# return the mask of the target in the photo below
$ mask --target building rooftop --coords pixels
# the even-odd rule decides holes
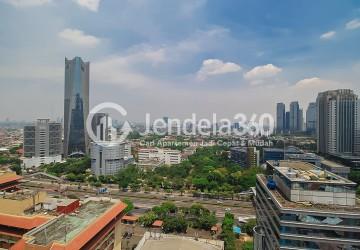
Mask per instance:
[[[67,206],[77,200],[77,199],[61,198],[48,198],[44,203],[52,204],[56,204],[58,206]]]
[[[154,227],[162,227],[163,223],[163,221],[161,220],[155,220],[152,225]]]
[[[329,153],[329,155],[337,157],[348,160],[356,161],[360,161],[360,155],[355,155],[351,153]]]
[[[338,184],[356,186],[356,183],[332,173],[326,170],[324,170],[312,164],[306,162],[298,161],[288,161],[285,160],[281,161],[267,161],[270,165],[284,176],[288,178],[290,181],[299,182],[316,182]]]
[[[266,190],[268,190],[270,194],[274,199],[280,208],[284,209],[288,209],[311,210],[318,210],[322,212],[330,211],[331,212],[338,212],[342,213],[342,212],[359,214],[360,208],[360,204],[359,200],[356,200],[356,205],[354,206],[346,206],[326,204],[316,204],[309,202],[294,202],[290,201],[281,193],[280,193],[278,189],[269,189],[266,184],[267,184],[267,176],[263,175],[264,174],[260,174],[256,176],[258,180]]]
[[[286,154],[303,154],[304,152],[300,149],[296,147],[292,146],[287,147],[284,151],[284,148],[263,148],[263,151],[266,152],[279,152],[283,153],[285,151]]]
[[[0,212],[0,224],[9,227],[14,227],[16,228],[29,230],[38,226],[48,221],[52,217],[48,216],[37,215],[33,216],[22,216],[6,214],[1,214]]]
[[[329,167],[334,168],[351,168],[349,167],[348,167],[339,163],[333,161],[327,160],[322,160],[321,163]]]
[[[60,216],[49,222],[43,226],[34,231],[29,233],[34,239],[34,244],[39,245],[47,245],[50,243],[55,241],[62,244],[65,244],[71,241],[93,222],[99,218],[103,214],[112,207],[114,206],[114,203],[110,201],[97,201],[89,200],[80,207],[76,213],[67,215]]]
[[[28,199],[33,197],[33,196],[38,194],[38,192],[33,190],[26,189],[22,189],[20,190],[15,192],[9,193],[9,192],[4,195],[1,197],[2,199],[15,200],[20,201]]]
[[[132,216],[126,215],[122,217],[121,220],[122,221],[132,222],[136,222],[139,218],[138,216]]]
[[[301,154],[288,154],[285,156],[286,158],[299,159],[310,159],[308,158],[314,159],[321,160],[321,157],[313,153],[303,153]]]
[[[0,185],[8,183],[22,179],[22,176],[17,176],[15,172],[12,172],[0,171]]]

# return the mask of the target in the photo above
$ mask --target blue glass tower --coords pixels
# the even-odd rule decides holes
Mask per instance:
[[[89,111],[89,62],[83,62],[80,57],[76,57],[71,60],[65,59],[65,87],[64,110],[64,157],[65,157],[81,154],[79,155],[88,154],[89,141],[86,129],[86,121]]]

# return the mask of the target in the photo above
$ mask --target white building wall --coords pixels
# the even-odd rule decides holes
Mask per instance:
[[[52,163],[61,162],[62,160],[61,154],[56,156],[40,157],[23,158],[23,166],[26,168],[38,167],[42,165],[43,164],[48,164]]]
[[[179,150],[175,150],[158,148],[146,148],[144,149],[140,149],[138,153],[138,158],[139,162],[149,160],[155,160],[164,161],[166,165],[180,164],[181,160],[181,153]]]
[[[336,137],[337,134],[336,133],[337,129],[336,128],[337,124],[336,119],[336,100],[333,100],[329,102],[328,109],[328,151],[330,153],[335,153],[337,152]]]
[[[91,143],[91,167],[92,171],[96,176],[103,175],[113,175],[117,173],[120,169],[133,162],[132,156],[127,156],[124,149],[129,147],[125,146],[126,143],[108,143]]]

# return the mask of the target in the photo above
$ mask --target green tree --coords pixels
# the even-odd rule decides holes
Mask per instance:
[[[234,215],[230,213],[226,213],[222,224],[222,232],[220,236],[224,241],[225,245],[225,249],[230,250],[234,250],[236,249],[235,244],[235,236],[233,232],[234,216]]]
[[[256,219],[250,219],[242,226],[243,232],[244,232],[251,236],[253,235],[253,229],[256,225]]]
[[[16,172],[17,175],[21,175],[22,173],[22,169],[20,164],[15,164],[11,165],[10,169],[15,172]]]
[[[349,179],[354,182],[358,184],[360,184],[360,171],[358,170],[351,170],[349,174]]]
[[[179,233],[185,233],[187,230],[188,225],[184,217],[180,216],[175,216],[177,217],[168,217],[164,220],[163,231],[166,233],[170,233],[174,232]]]
[[[139,222],[145,227],[150,227],[154,222],[157,218],[156,214],[153,212],[151,211],[144,214],[144,215],[139,218]]]
[[[200,189],[201,191],[205,191],[204,190],[209,184],[208,180],[204,177],[199,177],[201,178],[194,178],[192,181],[193,186],[197,189]]]
[[[242,248],[240,249],[245,250],[253,250],[254,249],[253,246],[253,242],[251,241],[246,241],[248,242],[244,242],[242,245]]]
[[[130,212],[134,209],[134,205],[133,202],[126,198],[123,200],[123,204],[124,202],[127,206],[124,212],[126,214]]]
[[[212,226],[214,226],[217,222],[217,221],[216,217],[214,213],[207,213],[202,215],[201,215],[198,220],[199,229],[200,228],[206,230],[210,230]]]

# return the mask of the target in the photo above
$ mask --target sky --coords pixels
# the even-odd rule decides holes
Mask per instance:
[[[29,121],[39,118],[57,119],[63,117],[64,79],[64,59],[79,56],[90,63],[90,107],[105,102],[114,102],[124,107],[128,113],[127,119],[134,121],[144,121],[145,113],[150,113],[153,119],[165,116],[182,119],[190,118],[192,113],[196,113],[198,118],[207,118],[213,113],[230,120],[236,113],[244,113],[249,116],[265,113],[275,114],[276,102],[299,101],[301,107],[306,110],[309,102],[315,101],[318,92],[338,88],[350,88],[360,95],[360,2],[356,0],[316,0],[291,1],[287,0],[62,0],[0,0],[0,120],[24,120]]]

